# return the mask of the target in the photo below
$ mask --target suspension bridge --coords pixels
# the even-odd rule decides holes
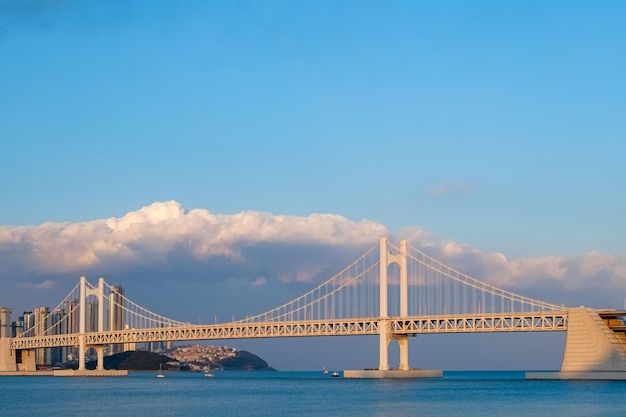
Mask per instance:
[[[546,332],[567,331],[565,352],[561,374],[571,377],[607,376],[626,380],[626,326],[623,321],[626,311],[596,310],[582,307],[570,308],[527,297],[490,285],[447,266],[410,245],[405,239],[396,246],[384,238],[343,270],[320,285],[292,301],[260,314],[231,322],[200,325],[173,320],[143,308],[101,278],[93,286],[83,276],[71,292],[47,315],[13,336],[5,329],[0,332],[0,372],[36,371],[36,350],[64,347],[78,349],[78,371],[85,371],[86,354],[91,348],[97,353],[97,371],[103,371],[105,354],[141,343],[151,342],[323,336],[379,335],[379,365],[374,371],[378,377],[388,377],[392,371],[410,375],[408,343],[410,336],[437,333]],[[388,355],[389,345],[395,339],[399,345],[400,359],[397,368],[391,369]]]

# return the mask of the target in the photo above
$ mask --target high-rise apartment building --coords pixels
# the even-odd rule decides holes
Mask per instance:
[[[109,301],[109,320],[108,324],[109,330],[122,330],[125,328],[124,317],[124,289],[120,286],[112,286]],[[109,351],[110,354],[118,353],[124,351],[124,344],[111,344]]]
[[[49,313],[49,307],[39,307],[34,310],[34,335],[39,336],[44,335],[49,323],[47,317]],[[51,365],[50,358],[50,348],[41,348],[36,350],[35,356],[36,360],[36,365],[39,367],[45,367]]]
[[[3,338],[8,338],[12,337],[12,310],[4,307],[0,307],[0,338],[5,339]]]
[[[98,331],[98,301],[90,301],[85,303],[86,310],[85,313],[85,332],[93,332]]]
[[[23,323],[23,331],[26,333],[25,336],[33,336],[34,334],[34,325],[35,327],[34,315],[32,311],[25,311],[20,319]]]
[[[68,313],[65,304],[51,313],[49,317],[49,327],[50,329],[49,334],[68,334],[69,322]],[[49,360],[51,365],[58,365],[66,362],[68,354],[68,347],[63,346],[63,347],[50,348],[50,356]]]
[[[12,337],[16,337],[22,334],[24,330],[24,324],[22,319],[20,316],[20,318],[12,323]]]

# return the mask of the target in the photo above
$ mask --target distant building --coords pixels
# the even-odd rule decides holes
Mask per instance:
[[[12,310],[4,307],[0,307],[0,338],[8,338],[12,337]]]
[[[20,319],[23,323],[23,332],[29,332],[25,335],[28,336],[33,336],[34,334],[34,329],[35,325],[34,314],[32,311],[25,311]]]
[[[89,301],[85,303],[85,332],[94,332],[98,330],[98,301]]]
[[[122,330],[125,328],[124,315],[124,289],[120,286],[112,286],[109,301],[109,330]],[[109,349],[109,353],[112,354],[118,353],[124,351],[124,344],[112,344]]]
[[[20,318],[12,323],[12,337],[16,337],[22,334],[24,330],[24,323],[21,317]]]
[[[34,336],[40,336],[45,335],[46,330],[49,324],[48,322],[49,308],[47,307],[39,307],[34,310]],[[45,367],[51,365],[50,348],[41,348],[36,350],[35,356],[36,360],[36,365],[40,367]]]
[[[67,334],[70,326],[69,320],[67,316],[69,312],[67,310],[67,305],[63,305],[51,313],[49,317],[49,326],[50,330],[49,334]],[[67,359],[69,351],[68,352],[68,347],[63,346],[63,347],[50,348],[50,353],[49,364],[54,366],[55,365],[65,363]]]
[[[64,303],[64,309],[68,315],[68,324],[67,333],[79,333],[80,320],[79,317],[79,302],[76,298],[75,300],[68,301]],[[73,360],[74,356],[78,356],[78,347],[67,347],[67,356],[65,357],[63,362]]]

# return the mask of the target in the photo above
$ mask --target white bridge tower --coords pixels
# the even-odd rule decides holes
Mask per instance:
[[[388,354],[389,344],[393,338],[398,341],[400,352],[399,370],[409,370],[408,357],[408,335],[393,335],[391,331],[391,324],[388,318],[388,267],[394,263],[398,265],[400,272],[400,316],[405,318],[408,314],[408,290],[407,267],[407,240],[401,240],[399,246],[399,253],[390,253],[388,249],[388,241],[386,237],[380,237],[380,319],[379,324],[380,352],[379,371],[385,371],[389,370],[389,365]]]

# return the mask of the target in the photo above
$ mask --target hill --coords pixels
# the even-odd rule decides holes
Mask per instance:
[[[178,362],[170,357],[156,353],[144,351],[128,351],[116,354],[104,358],[104,365],[105,369],[113,369],[135,371],[158,371],[160,366],[162,370],[189,370],[190,368],[186,364]],[[258,370],[274,370],[263,359],[247,351],[238,351],[236,356],[213,361],[211,368],[219,368],[232,371],[237,370],[251,371]],[[88,362],[87,368],[95,368],[95,362]]]

